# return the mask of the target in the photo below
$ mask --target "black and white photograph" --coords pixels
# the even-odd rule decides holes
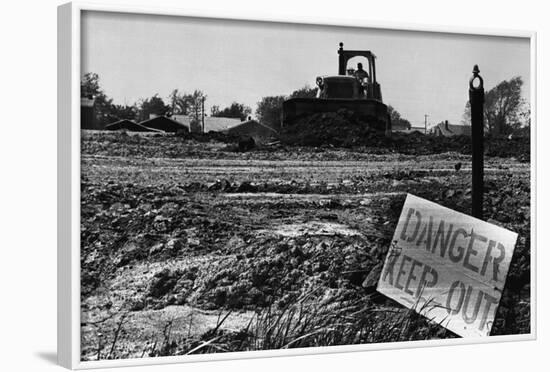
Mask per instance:
[[[500,336],[533,335],[533,307],[531,243],[532,189],[532,46],[530,37],[277,22],[84,10],[80,19],[80,127],[80,229],[79,244],[80,361],[96,361],[296,349],[379,344],[450,340],[498,340]]]

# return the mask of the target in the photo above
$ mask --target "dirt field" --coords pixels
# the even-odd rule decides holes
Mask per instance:
[[[470,207],[470,156],[455,152],[417,156],[360,148],[275,147],[236,153],[230,143],[153,135],[130,136],[122,133],[82,132],[82,225],[81,229],[82,301],[82,358],[86,360],[314,346],[456,337],[452,333],[377,293],[374,288],[407,192],[468,214]],[[530,332],[530,198],[529,163],[513,158],[486,157],[486,219],[520,234],[508,279],[493,328],[493,334],[513,334]]]

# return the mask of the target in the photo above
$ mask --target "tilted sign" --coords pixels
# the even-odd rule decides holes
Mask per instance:
[[[412,309],[463,337],[476,337],[489,335],[505,283],[516,240],[517,234],[507,230],[409,194],[406,199],[381,275],[377,289],[381,293]]]

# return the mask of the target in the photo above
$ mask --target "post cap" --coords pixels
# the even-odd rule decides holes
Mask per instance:
[[[480,70],[477,64],[475,64],[473,68],[473,74],[470,79],[469,82],[470,91],[476,91],[483,92],[484,89],[483,84],[483,79],[480,74]],[[476,88],[473,84],[476,79],[479,83],[479,84]]]

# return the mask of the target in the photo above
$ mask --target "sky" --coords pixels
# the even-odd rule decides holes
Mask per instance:
[[[101,88],[118,104],[132,104],[141,99],[158,94],[168,103],[168,96],[174,89],[190,93],[197,89],[207,94],[206,107],[208,113],[213,104],[224,108],[235,101],[250,106],[254,112],[257,104],[263,96],[286,95],[306,85],[314,87],[316,76],[336,75],[338,68],[337,50],[339,42],[344,42],[344,49],[372,51],[377,57],[376,64],[377,79],[381,87],[384,103],[391,105],[415,126],[423,127],[426,113],[431,126],[447,119],[452,123],[460,123],[468,96],[468,83],[474,64],[479,64],[486,91],[504,80],[520,75],[524,81],[523,96],[529,102],[530,82],[530,39],[520,38],[326,26],[132,14],[87,11],[82,14],[82,42],[81,73],[94,72],[99,75]],[[364,62],[354,58],[349,65]]]

